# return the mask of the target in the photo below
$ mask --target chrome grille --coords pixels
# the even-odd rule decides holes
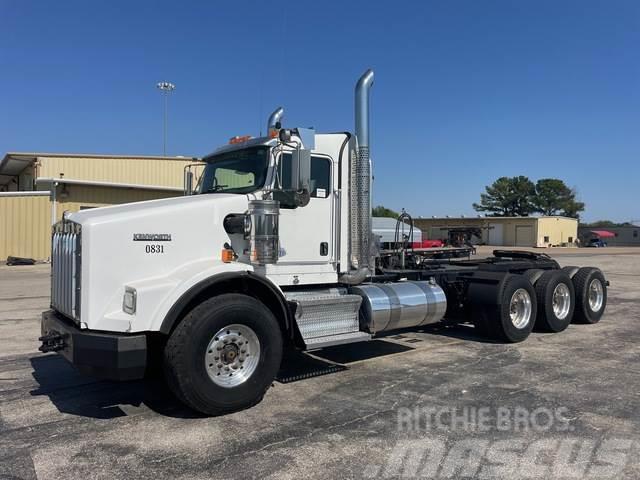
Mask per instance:
[[[79,322],[80,318],[81,265],[81,226],[77,223],[66,221],[62,221],[54,225],[52,237],[52,258],[51,295],[51,306],[59,312]]]

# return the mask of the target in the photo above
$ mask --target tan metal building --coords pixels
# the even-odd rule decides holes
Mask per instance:
[[[50,225],[61,219],[64,212],[111,205],[178,196],[183,194],[184,173],[186,165],[196,165],[193,169],[196,176],[201,172],[202,163],[195,158],[181,157],[62,154],[40,153],[7,153],[0,161],[0,262],[10,256],[15,256],[46,260],[50,255]]]
[[[480,230],[480,238],[475,238],[477,242],[489,245],[502,246],[540,247],[557,246],[571,246],[576,241],[578,224],[577,219],[558,216],[544,216],[540,217],[478,217],[424,218],[414,219],[415,225],[423,231],[423,238],[447,240],[450,229],[473,228]]]

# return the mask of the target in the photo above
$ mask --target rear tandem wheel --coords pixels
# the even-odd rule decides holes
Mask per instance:
[[[535,291],[529,280],[522,275],[506,274],[502,280],[496,285],[476,284],[471,284],[469,288],[469,296],[472,302],[473,314],[473,322],[478,330],[492,338],[510,343],[520,342],[526,339],[532,331],[537,313],[537,304]]]
[[[536,328],[542,331],[557,333],[566,329],[570,324],[574,314],[575,304],[575,297],[574,286],[572,281],[565,271],[559,270],[546,270],[539,278],[535,284],[536,295],[538,300],[538,313],[536,321]]]
[[[607,283],[602,273],[598,268],[590,267],[583,267],[576,272],[573,278],[573,284],[575,289],[576,305],[574,317],[574,322],[579,323],[594,324],[600,321],[604,312],[607,301]]]

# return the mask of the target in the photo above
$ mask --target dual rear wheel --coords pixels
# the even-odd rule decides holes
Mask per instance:
[[[536,296],[538,304],[538,314],[535,322],[535,326],[538,330],[557,333],[566,329],[570,324],[574,314],[575,304],[575,292],[572,280],[566,273],[561,270],[551,270],[543,272],[535,283]]]
[[[600,321],[604,312],[607,301],[607,283],[601,271],[595,268],[582,268],[577,271],[573,277],[573,283],[575,288],[576,304],[574,319],[574,323],[594,324]]]
[[[533,329],[538,308],[535,291],[530,281],[522,275],[506,274],[497,285],[479,283],[470,285],[469,294],[471,302],[473,319],[476,328],[483,334],[497,340],[512,343],[520,342],[527,338]]]
[[[471,284],[469,292],[473,307],[473,321],[477,329],[482,333],[498,340],[514,343],[522,341],[527,338],[533,329],[556,333],[565,330],[572,321],[579,323],[596,323],[602,316],[606,303],[606,283],[604,277],[599,269],[589,267],[583,268],[568,267],[560,270],[529,270],[520,275],[508,274],[496,285]]]
[[[600,321],[605,310],[607,299],[607,283],[602,273],[599,269],[591,267],[565,267],[560,270],[546,271],[539,276],[535,284],[539,305],[544,311],[539,310],[536,327],[544,331],[559,332],[567,328],[570,323],[594,324]]]

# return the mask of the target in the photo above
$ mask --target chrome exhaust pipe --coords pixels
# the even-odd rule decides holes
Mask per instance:
[[[369,147],[369,96],[374,78],[374,72],[369,68],[359,79],[355,88],[355,132],[358,144],[357,154],[351,158],[350,169],[350,222],[349,238],[351,271],[340,276],[340,281],[349,284],[357,284],[363,282],[370,273],[369,259],[370,255],[371,221],[371,169]]]
[[[368,69],[360,78],[357,83],[355,89],[355,133],[357,137],[359,150],[364,147],[369,148],[369,136],[370,132],[369,123],[369,95],[374,79],[374,70]]]
[[[284,107],[279,107],[272,112],[268,119],[267,132],[267,136],[270,136],[272,130],[275,130],[276,126],[276,123],[281,122],[284,114]]]

